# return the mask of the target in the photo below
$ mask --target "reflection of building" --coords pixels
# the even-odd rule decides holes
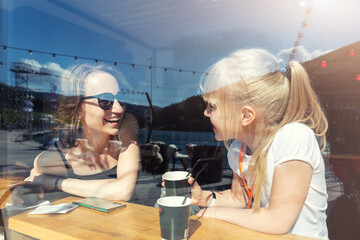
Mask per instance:
[[[14,104],[13,109],[15,109],[16,115],[16,122],[22,126],[31,126],[33,118],[34,98],[35,98],[31,92],[29,88],[29,80],[31,76],[51,76],[54,75],[46,71],[41,71],[34,68],[31,64],[15,62],[9,70],[14,73],[14,78],[15,82],[14,87]]]
[[[360,72],[359,66],[360,62],[360,42],[358,42],[349,46],[342,48],[304,64],[313,82],[315,90],[320,98],[323,107],[327,115],[329,123],[329,133],[328,138],[331,145],[331,152],[341,154],[360,154],[360,81],[356,80]],[[348,54],[354,49],[359,49],[355,54]],[[326,61],[326,68],[324,64],[320,64]]]

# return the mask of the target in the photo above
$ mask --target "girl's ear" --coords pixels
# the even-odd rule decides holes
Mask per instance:
[[[247,106],[249,105],[245,106],[241,109],[241,121],[242,119],[241,123],[243,127],[246,126],[250,125],[255,120],[256,116],[256,110],[251,106]]]

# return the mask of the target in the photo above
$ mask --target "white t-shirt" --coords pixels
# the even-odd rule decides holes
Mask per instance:
[[[290,123],[281,128],[276,134],[274,139],[269,148],[267,159],[267,185],[262,187],[261,207],[268,207],[270,197],[273,175],[275,167],[289,160],[300,160],[306,162],[312,166],[312,177],[308,193],[303,207],[297,219],[289,232],[295,234],[317,238],[328,239],[328,235],[326,223],[327,193],[325,174],[325,166],[318,143],[312,130],[304,124],[298,123]],[[229,147],[228,158],[229,165],[233,171],[240,176],[239,167],[239,154],[241,142],[235,139]],[[248,181],[248,185],[251,186],[253,179],[248,170],[248,166],[251,156],[244,154],[242,172],[243,170],[244,179]]]

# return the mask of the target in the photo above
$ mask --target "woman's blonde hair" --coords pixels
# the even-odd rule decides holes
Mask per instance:
[[[62,93],[59,97],[57,111],[57,118],[66,125],[63,127],[59,127],[60,133],[59,135],[62,146],[69,148],[77,146],[79,137],[80,137],[81,128],[79,128],[78,112],[81,102],[81,98],[85,93],[86,78],[90,75],[99,72],[106,72],[114,76],[117,80],[120,87],[131,91],[131,86],[126,80],[125,76],[120,72],[110,66],[97,64],[95,65],[86,63],[73,66],[64,71],[61,80],[61,89]]]
[[[265,133],[265,137],[254,151],[251,160],[249,170],[256,176],[254,186],[255,189],[253,209],[258,210],[260,207],[260,203],[262,186],[265,181],[267,153],[270,146],[278,130],[285,125],[292,122],[297,122],[305,124],[313,130],[316,136],[321,138],[322,146],[323,151],[326,145],[326,133],[328,126],[327,120],[316,95],[311,86],[309,78],[305,70],[300,63],[294,61],[290,61],[285,73],[281,73],[279,63],[275,56],[262,49],[246,49],[236,51],[228,57],[222,59],[209,68],[208,73],[201,78],[201,88],[204,100],[216,105],[222,113],[225,144],[227,147],[231,138],[231,132],[240,125],[241,121],[239,118],[241,108],[247,105],[253,107],[256,111],[258,116],[255,120],[255,126],[254,134],[262,132]]]

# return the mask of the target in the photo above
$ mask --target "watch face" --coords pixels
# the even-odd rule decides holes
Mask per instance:
[[[216,196],[215,192],[212,192],[213,199],[216,199]]]
[[[212,192],[212,198],[210,204],[209,203],[208,207],[211,207],[215,204],[216,200],[216,196],[215,192]]]

